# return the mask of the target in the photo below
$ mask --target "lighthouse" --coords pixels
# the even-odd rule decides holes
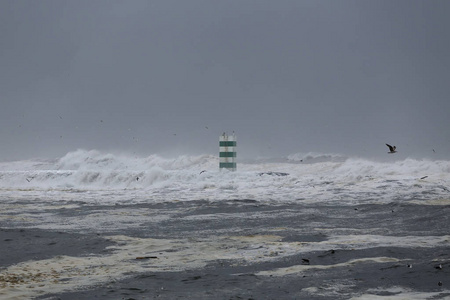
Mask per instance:
[[[236,171],[236,138],[235,134],[229,135],[224,132],[219,139],[219,169],[227,169],[231,171]]]

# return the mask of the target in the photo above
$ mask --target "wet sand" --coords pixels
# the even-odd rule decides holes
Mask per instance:
[[[251,200],[237,200],[220,202],[199,201],[130,205],[89,205],[82,203],[68,203],[65,207],[53,208],[49,207],[33,213],[33,201],[24,201],[0,215],[0,299],[6,299],[178,299],[403,299],[443,299],[450,298],[450,205],[425,205],[403,204],[339,206],[303,204],[274,205],[264,204]]]

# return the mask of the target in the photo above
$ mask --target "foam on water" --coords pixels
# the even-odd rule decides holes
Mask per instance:
[[[385,296],[370,294],[365,294],[355,297],[350,298],[350,300],[412,300],[435,299],[450,299],[449,291],[447,290],[442,291],[438,292],[419,292],[399,287],[394,287],[387,289],[377,289],[369,290],[369,292],[378,293],[382,292],[389,293],[389,295]]]
[[[342,267],[358,264],[370,262],[381,263],[395,262],[399,262],[400,260],[395,258],[385,257],[372,257],[370,258],[355,259],[342,263],[335,264],[329,265],[298,265],[292,266],[285,268],[280,268],[275,270],[263,271],[256,273],[257,275],[274,276],[281,276],[299,273],[312,270],[327,269]]]
[[[282,219],[300,215],[288,205],[280,205],[280,210],[256,210],[250,213],[246,210],[229,211],[203,210],[193,214],[185,214],[189,209],[185,203],[152,207],[148,203],[194,201],[210,204],[215,201],[244,200],[261,207],[260,202],[276,205],[297,202],[308,204],[300,216],[317,213],[311,203],[321,203],[321,210],[338,207],[345,213],[335,218],[347,218],[346,212],[357,212],[345,205],[396,203],[445,206],[450,204],[450,161],[409,159],[381,162],[332,154],[294,154],[286,158],[249,160],[238,162],[238,172],[218,171],[218,157],[210,155],[184,156],[169,159],[154,155],[142,158],[91,151],[78,150],[56,160],[33,160],[5,163],[0,163],[0,219],[15,226],[89,233],[105,232],[116,245],[109,247],[109,254],[78,257],[58,256],[49,259],[25,261],[0,270],[0,299],[22,299],[96,285],[103,285],[136,273],[155,272],[172,272],[203,268],[209,263],[226,260],[232,265],[238,266],[281,261],[304,254],[336,250],[361,251],[386,247],[393,248],[428,249],[449,247],[450,237],[444,229],[431,232],[379,229],[376,221],[371,228],[348,227],[337,221],[331,225],[312,222],[301,226],[297,232],[301,236],[316,233],[321,237],[313,242],[309,239],[284,240],[282,234],[286,230],[280,227],[266,228],[265,234],[255,235],[235,231],[233,226],[202,231],[204,235],[178,239],[165,236],[161,239],[129,237],[115,234],[126,234],[127,230],[141,230],[143,224],[163,223],[174,218],[189,223],[198,220],[227,222]],[[270,264],[255,275],[261,276],[290,276],[322,270],[339,271],[351,266],[390,264],[405,264],[410,257],[390,257],[391,253],[356,258],[352,257],[329,264],[316,262],[309,265],[298,264],[295,260],[289,265]],[[449,291],[425,293],[408,290],[369,291],[353,299],[380,299],[379,293],[388,292],[382,299],[416,299],[442,296]],[[344,291],[356,283],[343,280],[338,282],[324,282],[320,288],[312,286],[304,289],[305,293],[333,296]],[[446,257],[430,257],[430,260],[448,263]],[[359,209],[357,214],[364,217],[364,209]]]
[[[408,247],[432,247],[449,241],[449,236],[439,237],[423,237],[413,236],[400,238],[381,236],[353,236],[349,237],[337,236],[321,242],[283,242],[281,236],[273,235],[266,235],[226,236],[205,238],[167,239],[139,238],[120,235],[107,237],[116,245],[108,247],[112,252],[107,255],[94,255],[82,257],[59,256],[48,259],[23,262],[9,267],[0,272],[0,299],[23,299],[51,293],[57,293],[100,284],[145,272],[174,272],[202,268],[210,262],[221,260],[227,260],[233,265],[242,265],[279,260],[285,257],[313,251],[324,251],[330,249],[344,249],[348,246],[358,249],[369,247],[388,245],[393,246],[404,246],[406,241]],[[378,264],[399,262],[399,259],[390,257],[369,257],[328,265],[298,265],[259,272],[255,275],[266,276],[284,276],[301,272],[314,272],[319,269],[343,268],[349,266],[370,263]]]
[[[0,182],[1,198],[14,199],[36,198],[54,200],[51,192],[55,192],[60,200],[76,200],[83,192],[83,198],[100,201],[185,201],[203,199],[209,200],[250,199],[261,201],[279,201],[332,202],[339,200],[341,204],[350,204],[362,200],[376,203],[397,200],[443,205],[450,203],[450,161],[409,159],[387,162],[379,162],[358,158],[348,158],[334,154],[294,154],[284,159],[264,160],[238,163],[238,172],[218,171],[218,157],[212,155],[182,156],[170,159],[154,155],[141,158],[90,151],[79,150],[69,153],[60,159],[44,161],[40,160],[5,163],[0,163]]]

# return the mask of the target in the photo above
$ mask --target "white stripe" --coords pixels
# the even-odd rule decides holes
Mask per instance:
[[[219,162],[223,163],[228,162],[236,162],[234,158],[232,158],[220,157]]]

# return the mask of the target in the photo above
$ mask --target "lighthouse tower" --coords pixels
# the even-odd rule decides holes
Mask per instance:
[[[219,169],[227,169],[232,171],[236,171],[236,138],[235,134],[229,135],[224,132],[219,139]]]

